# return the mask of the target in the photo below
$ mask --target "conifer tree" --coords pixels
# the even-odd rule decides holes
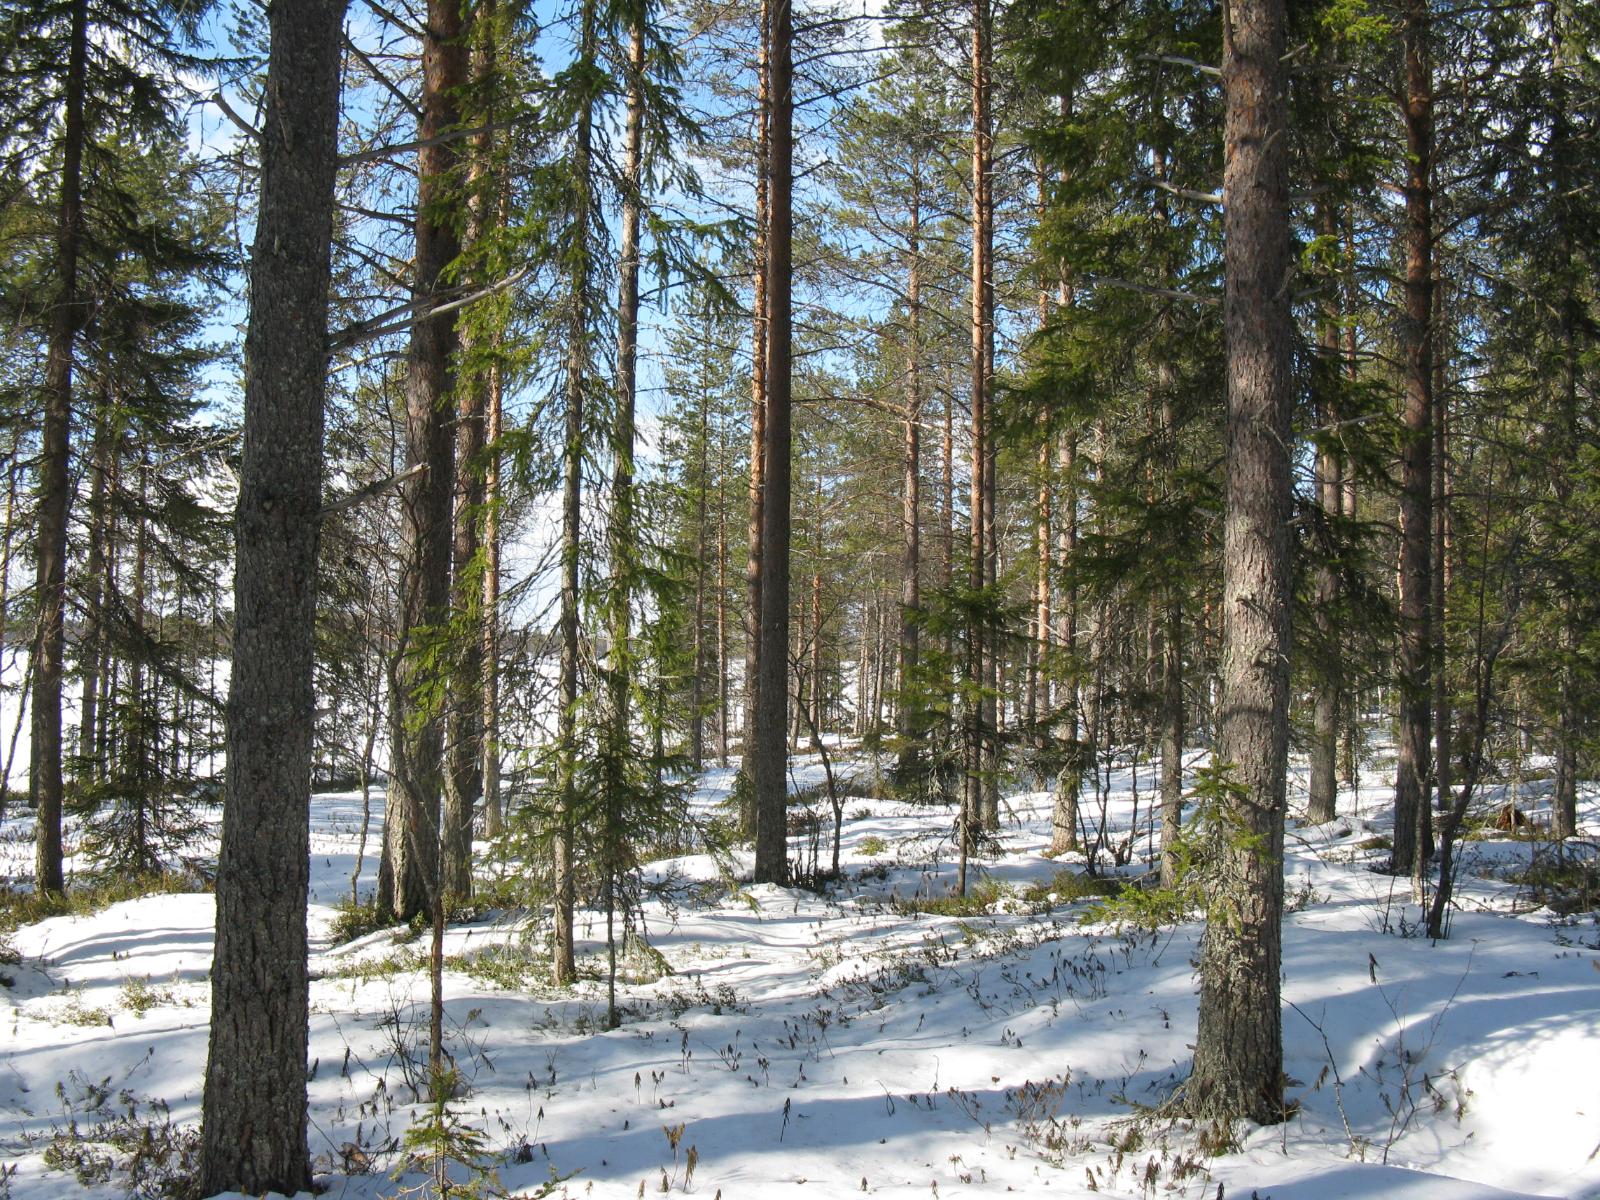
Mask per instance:
[[[236,516],[235,631],[228,717],[227,787],[217,885],[217,931],[202,1129],[202,1190],[294,1193],[311,1186],[307,1131],[306,1075],[308,1002],[306,911],[309,868],[309,795],[314,705],[312,689],[316,567],[321,504],[323,409],[329,339],[326,323],[339,105],[339,66],[344,0],[280,0],[270,12],[271,43],[262,144],[261,197],[252,259],[241,492]]]

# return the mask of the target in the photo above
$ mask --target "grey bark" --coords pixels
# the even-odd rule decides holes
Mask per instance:
[[[1209,1121],[1245,1117],[1267,1125],[1284,1119],[1280,992],[1283,845],[1288,724],[1291,578],[1289,536],[1293,334],[1290,288],[1291,259],[1287,185],[1288,136],[1284,55],[1286,18],[1283,0],[1233,0],[1224,17],[1225,320],[1228,390],[1219,760],[1241,791],[1225,803],[1229,829],[1210,872],[1194,1069],[1185,1088],[1190,1115]]]
[[[1405,313],[1401,328],[1405,359],[1400,510],[1401,540],[1399,560],[1401,649],[1398,747],[1392,867],[1397,873],[1413,871],[1431,852],[1428,796],[1431,779],[1431,685],[1432,419],[1433,415],[1432,316],[1433,297],[1431,187],[1433,148],[1431,69],[1425,43],[1428,18],[1426,7],[1412,0],[1403,13],[1402,36],[1405,64],[1403,115],[1407,140],[1404,234],[1405,266]]]
[[[306,1134],[307,969],[306,908],[309,868],[309,799],[314,721],[313,652],[328,332],[327,311],[339,100],[340,33],[345,0],[277,0],[269,12],[271,39],[262,143],[261,195],[251,270],[240,491],[236,512],[235,626],[227,728],[226,791],[216,889],[217,920],[208,1060],[203,1097],[201,1191],[292,1194],[312,1186]]]
[[[378,897],[379,908],[404,922],[429,908],[440,876],[444,730],[434,685],[444,667],[435,644],[449,613],[454,477],[454,360],[459,344],[455,310],[426,316],[413,324],[407,359],[406,426],[408,464],[426,467],[402,485],[403,551],[400,634],[391,665],[391,766]],[[432,142],[419,150],[413,296],[420,307],[430,306],[443,285],[443,272],[460,254],[460,238],[442,207],[448,201],[449,176],[459,158],[455,143],[432,141],[459,123],[457,97],[468,76],[460,6],[452,0],[429,0],[427,29],[423,45],[423,86],[419,141]]]

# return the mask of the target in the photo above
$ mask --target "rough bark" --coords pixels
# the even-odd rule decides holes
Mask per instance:
[[[781,883],[787,879],[786,802],[787,751],[785,738],[788,680],[789,577],[791,462],[791,353],[792,35],[791,0],[772,0],[770,47],[770,126],[768,139],[767,328],[766,406],[761,571],[761,618],[753,763],[756,816],[755,881]]]
[[[380,909],[404,922],[430,908],[441,867],[441,803],[444,786],[444,720],[433,687],[441,670],[437,642],[449,613],[454,485],[454,360],[459,344],[455,311],[420,316],[411,328],[405,389],[407,461],[426,468],[401,486],[403,552],[400,633],[391,668],[391,765],[378,900]],[[425,313],[442,288],[445,269],[460,255],[460,237],[446,209],[458,147],[447,140],[419,149],[413,298]],[[459,124],[457,98],[468,77],[460,4],[452,0],[428,0],[418,141],[428,141]]]
[[[472,816],[484,794],[485,644],[483,533],[486,492],[485,452],[492,377],[492,334],[479,323],[467,322],[460,329],[462,369],[458,380],[452,551],[454,619],[461,625],[461,642],[454,654],[445,737],[447,755],[441,848],[441,878],[447,902],[460,902],[471,895]],[[494,84],[496,23],[493,0],[488,0],[475,12],[470,65],[474,116],[483,126],[471,139],[466,190],[466,250],[480,250],[492,232],[497,214],[493,165],[494,146],[493,109],[488,97]],[[474,272],[474,286],[487,283],[481,264]]]
[[[1401,649],[1393,870],[1410,872],[1431,853],[1428,796],[1431,779],[1431,683],[1432,419],[1433,415],[1432,320],[1433,299],[1431,185],[1433,146],[1431,71],[1426,46],[1428,16],[1425,6],[1413,0],[1403,13],[1402,36],[1405,64],[1403,114],[1407,143],[1404,233],[1405,265],[1405,311],[1402,327],[1405,367],[1401,464],[1399,577]]]
[[[1230,832],[1218,849],[1210,878],[1194,1068],[1185,1090],[1191,1115],[1212,1121],[1244,1117],[1268,1124],[1284,1119],[1280,992],[1283,842],[1288,725],[1291,576],[1289,535],[1293,333],[1290,290],[1291,259],[1287,185],[1288,134],[1283,60],[1286,19],[1283,0],[1233,0],[1224,17],[1225,317],[1228,397],[1219,759],[1240,791],[1223,804]]]
[[[757,833],[753,758],[759,691],[762,602],[762,577],[765,461],[770,329],[768,319],[770,195],[769,169],[772,108],[771,52],[772,0],[761,0],[758,69],[755,224],[752,320],[752,390],[746,582],[746,634],[745,687],[740,772],[746,786],[741,789],[741,830],[752,839]]]
[[[336,164],[342,0],[277,0],[269,14],[271,37],[262,144],[261,193],[251,270],[240,491],[235,518],[235,620],[227,731],[226,790],[216,888],[217,914],[208,1066],[204,1081],[201,1192],[293,1193],[312,1187],[306,1132],[307,973],[306,908],[309,870],[309,800],[314,719],[313,651],[327,346],[327,304]]]
[[[588,341],[591,301],[590,227],[593,198],[593,130],[595,99],[589,94],[578,105],[573,151],[573,246],[569,261],[568,315],[564,437],[559,619],[560,660],[557,800],[552,840],[554,904],[553,978],[559,986],[575,982],[575,866],[574,857],[580,652],[579,605],[582,508],[583,431],[586,396],[585,380],[591,360]],[[580,14],[579,62],[591,67],[597,59],[598,19],[597,0],[584,0]]]
[[[61,187],[59,193],[56,265],[59,292],[48,330],[36,511],[35,587],[38,611],[31,654],[32,696],[29,793],[35,813],[36,854],[35,885],[40,893],[59,893],[63,890],[62,827],[63,780],[61,707],[64,654],[67,538],[72,491],[69,475],[75,341],[84,317],[78,282],[80,244],[83,236],[82,163],[85,140],[85,77],[89,37],[87,0],[74,0],[69,11],[69,46],[64,95]]]

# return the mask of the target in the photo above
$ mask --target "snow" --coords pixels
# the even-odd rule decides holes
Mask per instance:
[[[565,991],[546,983],[543,924],[523,913],[492,912],[448,931],[447,1042],[469,1089],[454,1107],[487,1137],[504,1188],[530,1195],[556,1176],[555,1196],[618,1198],[677,1193],[714,1198],[985,1195],[1242,1197],[1455,1200],[1600,1194],[1600,932],[1592,917],[1556,918],[1503,876],[1549,846],[1521,837],[1465,843],[1461,901],[1448,942],[1426,942],[1406,883],[1372,871],[1392,796],[1380,785],[1340,795],[1340,819],[1321,827],[1291,821],[1286,867],[1284,1043],[1294,1116],[1279,1128],[1243,1130],[1233,1152],[1210,1156],[1201,1133],[1152,1111],[1188,1070],[1195,1033],[1197,925],[1147,934],[1080,922],[1085,904],[1041,908],[1004,894],[984,913],[948,917],[910,911],[893,898],[945,896],[955,880],[950,811],[870,798],[871,765],[839,747],[833,757],[846,791],[841,884],[826,894],[747,883],[750,862],[695,855],[649,864],[644,930],[672,973],[630,956],[623,1027],[604,1032],[603,918],[581,920],[584,980]],[[86,1186],[45,1162],[52,1141],[75,1126],[80,1147],[132,1102],[141,1121],[168,1110],[174,1129],[198,1122],[209,1010],[212,897],[161,894],[23,927],[9,938],[22,962],[1,968],[0,1154],[13,1198],[128,1195],[126,1173]],[[348,894],[361,818],[358,794],[313,798],[310,1148],[326,1195],[354,1200],[396,1196],[421,1181],[395,1143],[424,1111],[413,1088],[426,1025],[425,943],[393,930],[334,946],[333,905]],[[1008,795],[999,849],[976,865],[1015,893],[1074,863],[1048,860],[1049,795],[1020,789]],[[32,858],[24,815],[0,827],[0,872],[22,879]],[[1114,771],[1105,808],[1115,841],[1127,835],[1135,801],[1130,771]],[[726,797],[731,772],[705,774],[696,803],[708,810]],[[383,804],[377,795],[360,888],[373,884]],[[796,788],[822,783],[818,760],[796,759]],[[1140,764],[1139,821],[1148,820],[1150,764]],[[1586,789],[1581,816],[1600,825],[1600,803]],[[831,815],[822,799],[822,861],[827,862]],[[1538,819],[1535,796],[1517,800]]]

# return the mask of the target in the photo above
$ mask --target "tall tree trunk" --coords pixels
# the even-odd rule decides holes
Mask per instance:
[[[1401,647],[1398,751],[1392,867],[1397,872],[1411,872],[1431,853],[1428,800],[1431,750],[1431,683],[1432,417],[1433,413],[1432,324],[1433,298],[1431,188],[1433,137],[1431,69],[1426,44],[1429,16],[1422,0],[1409,0],[1402,18],[1402,42],[1405,64],[1403,114],[1407,143],[1404,238],[1406,308],[1402,326],[1405,366],[1401,468],[1399,572]]]
[[[482,729],[484,820],[486,837],[496,837],[503,831],[505,814],[502,798],[499,733],[500,584],[501,554],[500,506],[502,494],[503,330],[497,326],[492,336],[491,358],[488,368],[487,410],[485,419],[484,547],[482,635],[483,649]],[[507,221],[510,197],[509,181],[503,169],[496,171],[496,225],[503,228]],[[495,24],[483,31],[492,54],[499,31]],[[493,18],[493,6],[485,9],[485,18]],[[492,63],[486,73],[493,76]]]
[[[1051,564],[1054,551],[1053,513],[1054,440],[1047,415],[1042,421],[1037,463],[1038,481],[1035,549],[1034,614],[1034,641],[1030,646],[1030,663],[1026,708],[1026,722],[1035,727],[1034,742],[1036,750],[1043,751],[1048,743],[1047,733],[1036,724],[1047,719],[1052,710],[1050,653],[1053,638]],[[1036,168],[1037,213],[1043,219],[1048,206],[1047,177],[1041,162]],[[1038,296],[1038,318],[1041,332],[1048,327],[1051,315],[1051,296],[1049,287],[1041,284]]]
[[[1328,658],[1315,666],[1313,689],[1313,725],[1310,752],[1307,820],[1319,824],[1334,820],[1336,813],[1337,775],[1336,769],[1340,679],[1330,655],[1337,635],[1332,613],[1339,596],[1338,572],[1325,558],[1315,568],[1316,623],[1322,636],[1322,651]],[[1326,427],[1337,425],[1340,407],[1333,401],[1339,370],[1339,336],[1337,299],[1329,297],[1322,314],[1315,378],[1319,383],[1318,419]],[[1317,451],[1313,494],[1324,526],[1339,517],[1343,486],[1341,458],[1326,428]],[[1322,237],[1333,238],[1337,233],[1332,206],[1322,203],[1318,213],[1318,230]]]
[[[956,577],[955,547],[956,543],[955,497],[956,493],[955,426],[956,395],[953,388],[947,389],[942,413],[943,423],[940,459],[941,478],[940,515],[941,542],[940,583],[942,590],[947,597],[952,595]],[[943,639],[943,653],[946,666],[942,683],[942,696],[946,717],[941,737],[948,756],[950,747],[957,745],[960,735],[955,725],[957,711],[952,702],[952,668],[955,661],[955,629],[951,621]]]
[[[97,407],[91,466],[92,477],[89,510],[89,537],[83,589],[86,598],[83,630],[79,653],[82,669],[78,752],[82,777],[95,780],[103,779],[103,765],[95,760],[95,733],[99,719],[100,662],[105,638],[105,609],[109,599],[106,550],[108,510],[108,489],[114,445],[108,400],[102,396]],[[2,572],[9,574],[9,554]]]
[[[986,512],[988,497],[987,328],[990,270],[988,261],[987,200],[990,166],[989,92],[987,76],[989,17],[989,0],[973,0],[971,42],[972,98],[971,227],[971,349],[970,376],[971,456],[970,523],[970,586],[975,599],[982,591],[987,580],[989,518]],[[987,623],[974,617],[968,645],[968,680],[972,693],[968,699],[967,797],[962,829],[963,857],[959,887],[966,891],[966,855],[972,852],[976,826],[986,824],[984,804],[988,791],[985,775],[989,767],[990,705],[983,695],[991,678]]]
[[[579,621],[584,411],[586,400],[585,378],[591,364],[588,340],[592,304],[590,247],[593,194],[593,127],[596,97],[588,91],[579,103],[573,150],[573,247],[569,261],[568,339],[566,368],[559,618],[560,658],[557,801],[552,840],[554,907],[553,978],[558,987],[573,983],[576,979],[574,910],[576,897],[574,849],[577,792],[580,631]],[[582,0],[578,64],[587,71],[595,66],[598,52],[598,0]]]
[[[1346,281],[1343,294],[1343,302],[1350,318],[1345,327],[1342,346],[1344,379],[1353,386],[1359,379],[1360,359],[1358,352],[1359,334],[1355,319],[1359,309],[1359,286],[1355,269],[1356,257],[1352,215],[1343,228]],[[1340,730],[1339,772],[1341,784],[1354,788],[1358,785],[1361,704],[1360,693],[1353,689],[1341,692],[1342,722]],[[1342,487],[1337,496],[1337,514],[1346,521],[1354,520],[1357,512],[1356,472],[1341,459]]]
[[[1577,6],[1562,0],[1550,0],[1548,18],[1548,37],[1552,120],[1547,151],[1554,194],[1558,199],[1553,222],[1564,267],[1561,273],[1558,391],[1555,408],[1557,454],[1552,463],[1552,481],[1559,512],[1569,512],[1574,470],[1579,460],[1581,440],[1578,382],[1583,349],[1579,336],[1585,317],[1581,289],[1583,277],[1579,248],[1585,235],[1575,224],[1578,189],[1573,180],[1575,146],[1573,82],[1577,75],[1571,28]],[[1569,591],[1561,597],[1561,651],[1558,681],[1559,713],[1556,743],[1556,774],[1552,810],[1552,833],[1562,840],[1577,835],[1577,788],[1580,709],[1584,702],[1577,670],[1583,656],[1581,645],[1586,626],[1579,612],[1578,598]],[[1447,533],[1441,516],[1441,545]]]
[[[1280,992],[1284,822],[1288,728],[1291,573],[1289,534],[1293,335],[1290,288],[1291,257],[1287,191],[1288,135],[1284,56],[1286,18],[1283,0],[1232,0],[1224,16],[1223,86],[1225,101],[1225,317],[1228,387],[1221,715],[1217,759],[1228,771],[1229,794],[1216,799],[1234,832],[1223,839],[1208,899],[1194,1068],[1186,1087],[1187,1106],[1194,1117],[1216,1121],[1245,1117],[1267,1125],[1284,1119]]]
[[[102,637],[97,652],[98,693],[95,708],[94,739],[94,755],[100,779],[108,774],[115,755],[115,726],[112,720],[116,690],[119,660],[113,652],[111,639]],[[121,521],[113,505],[108,511],[105,526],[105,584],[108,598],[117,594],[121,557]],[[121,485],[121,434],[114,437],[110,448],[108,494],[116,495]]]
[[[404,922],[433,907],[441,869],[441,795],[444,788],[442,712],[435,693],[440,670],[432,642],[444,626],[449,609],[455,450],[454,359],[459,345],[456,312],[430,313],[444,285],[444,270],[460,256],[460,237],[444,209],[451,201],[451,174],[459,157],[455,143],[445,141],[419,149],[413,295],[421,313],[412,328],[407,360],[406,427],[408,461],[426,468],[402,486],[403,540],[400,636],[391,665],[391,765],[378,908]],[[429,0],[423,64],[419,142],[432,140],[459,124],[457,99],[468,78],[460,3],[455,0]]]
[[[728,497],[723,489],[723,481],[728,473],[728,442],[722,418],[718,415],[717,424],[717,766],[728,766]]]
[[[1161,827],[1161,886],[1175,887],[1180,870],[1179,845],[1183,808],[1183,752],[1186,730],[1184,690],[1184,640],[1183,587],[1170,577],[1162,583],[1158,602],[1160,630],[1155,640],[1160,648],[1160,753],[1159,800]],[[1170,358],[1175,352],[1170,304],[1165,304],[1157,319],[1158,362],[1155,374],[1155,388],[1160,417],[1161,484],[1168,507],[1176,507],[1179,482],[1179,445],[1175,401],[1176,381]],[[1165,191],[1157,191],[1157,217],[1164,228],[1171,224]],[[1157,175],[1164,181],[1169,173],[1166,147],[1157,147]],[[1164,253],[1166,276],[1175,277],[1177,271],[1169,250]],[[1171,244],[1163,236],[1163,248]]]
[[[1433,702],[1434,766],[1437,811],[1442,820],[1450,810],[1453,781],[1452,758],[1452,734],[1453,718],[1447,671],[1447,603],[1450,578],[1448,561],[1450,518],[1448,472],[1448,404],[1445,377],[1446,348],[1443,339],[1443,291],[1436,273],[1433,312],[1434,367],[1431,495],[1432,515],[1432,561],[1430,604]]]
[[[148,447],[141,443],[138,453],[138,508],[134,540],[135,545],[129,620],[136,650],[130,657],[130,674],[127,705],[129,749],[124,779],[127,792],[123,802],[132,807],[132,820],[126,831],[126,846],[118,848],[135,876],[143,873],[152,867],[150,815],[160,745],[152,745],[152,739],[159,739],[160,729],[151,716],[156,710],[152,698],[146,695],[145,679],[147,630],[147,596],[149,553],[148,480]]]
[[[771,145],[772,129],[772,0],[761,0],[758,69],[755,226],[752,333],[752,388],[749,502],[746,584],[747,588],[745,688],[740,771],[742,778],[740,819],[742,832],[753,839],[758,835],[755,780],[755,732],[759,702],[762,617],[764,502],[770,327],[769,313]]]
[[[900,745],[894,774],[902,786],[912,785],[919,768],[923,700],[919,698],[917,676],[920,653],[920,495],[921,473],[920,426],[924,401],[921,374],[921,225],[920,168],[914,174],[909,213],[907,284],[907,391],[903,426],[899,658],[899,693],[897,701],[897,734]]]
[[[269,13],[271,37],[262,142],[261,188],[252,261],[246,346],[243,444],[235,525],[235,620],[227,729],[226,790],[216,888],[216,929],[208,1058],[203,1095],[201,1191],[292,1194],[312,1187],[307,1141],[308,996],[306,910],[309,873],[309,799],[314,719],[313,652],[328,334],[327,311],[337,150],[342,0],[276,0]]]
[[[484,793],[484,727],[485,619],[481,526],[486,498],[485,460],[493,338],[482,318],[460,326],[461,372],[458,380],[452,551],[454,619],[466,628],[454,655],[445,738],[448,756],[443,809],[441,880],[447,902],[461,902],[472,894],[471,860],[473,813]],[[494,0],[486,0],[475,13],[470,60],[473,117],[482,127],[471,139],[466,187],[466,249],[479,251],[492,233],[498,212],[494,166],[493,105],[488,96],[494,86],[496,23]],[[480,266],[473,282],[480,287],[487,282]]]
[[[1176,886],[1180,867],[1178,847],[1183,811],[1183,753],[1186,729],[1184,686],[1185,632],[1182,589],[1170,580],[1161,588],[1161,698],[1160,716],[1161,764],[1159,784],[1161,831],[1161,880],[1164,887]],[[1168,489],[1176,487],[1177,459],[1177,438],[1172,401],[1164,400],[1162,409]]]
[[[727,450],[722,423],[719,418],[718,504],[717,513],[716,678],[717,698],[716,747],[719,768],[728,766],[729,718],[727,600],[727,576],[728,554],[727,529],[727,504],[723,486],[727,462]]]
[[[812,730],[820,735],[823,725],[823,623],[821,566],[824,552],[823,542],[824,504],[822,479],[819,471],[816,489],[816,516],[814,529],[813,564],[811,579],[810,660],[809,716]]]
[[[486,416],[486,445],[484,499],[484,555],[482,609],[483,672],[482,681],[482,768],[485,836],[494,838],[505,829],[500,773],[499,720],[499,603],[501,551],[499,508],[501,493],[502,377],[500,362],[496,361],[489,368],[488,410]]]
[[[975,486],[981,493],[981,501],[975,508],[976,582],[979,588],[992,585],[996,579],[995,450],[989,411],[994,349],[992,153],[993,149],[990,82],[992,22],[990,0],[972,0],[973,139],[972,185],[973,399],[973,434],[975,441]],[[976,678],[983,692],[979,704],[977,817],[985,831],[994,832],[999,827],[998,729],[999,707],[998,630],[986,619],[977,634],[979,660]]]
[[[705,755],[705,618],[708,565],[706,559],[708,539],[709,397],[702,391],[699,423],[697,477],[695,501],[695,581],[693,611],[691,686],[690,705],[690,756],[694,771],[698,773],[702,768]]]
[[[792,39],[792,0],[773,0],[770,43],[769,222],[767,241],[767,379],[761,571],[761,631],[754,762],[757,819],[755,881],[781,883],[787,878],[786,805],[787,752],[784,738],[788,691],[788,663],[791,437],[791,357]]]
[[[635,528],[634,481],[639,313],[640,230],[642,207],[642,145],[644,118],[644,5],[631,12],[630,48],[626,68],[626,116],[622,181],[623,199],[619,275],[616,409],[611,431],[613,468],[609,531],[612,578],[607,599],[609,646],[609,750],[601,852],[608,965],[607,980],[607,1028],[620,1025],[616,998],[617,952],[615,924],[618,882],[624,868],[624,802],[627,788],[625,770],[632,753],[630,698],[634,672],[631,648]],[[699,613],[697,607],[695,639],[695,766],[699,769]],[[660,771],[663,713],[654,713],[655,761]],[[658,696],[663,673],[657,669]]]
[[[1062,518],[1056,546],[1058,571],[1063,581],[1063,601],[1057,638],[1067,671],[1064,687],[1065,726],[1070,743],[1066,759],[1058,776],[1052,811],[1052,834],[1049,855],[1056,856],[1078,848],[1078,814],[1082,776],[1082,759],[1080,721],[1080,667],[1077,656],[1077,631],[1079,600],[1077,564],[1078,508],[1077,430],[1072,428],[1062,438],[1059,454],[1059,480],[1064,493],[1061,505]]]
[[[36,629],[31,653],[32,693],[29,793],[35,813],[36,848],[35,887],[41,894],[63,891],[62,812],[63,788],[61,720],[67,539],[72,490],[69,475],[75,341],[84,318],[78,285],[80,243],[83,235],[82,162],[86,138],[84,114],[88,41],[88,0],[73,0],[69,12],[69,53],[64,93],[62,160],[56,252],[56,273],[59,290],[48,333],[36,511]]]
[[[6,477],[6,493],[3,530],[0,530],[0,665],[5,664],[5,652],[11,601],[10,576],[14,544],[17,485],[16,437],[14,433],[10,451],[7,456]],[[15,745],[15,735],[6,753],[0,756],[0,819],[3,819],[7,805],[12,763],[11,751]],[[20,708],[16,732],[20,735],[21,713]],[[92,739],[93,720],[89,724]]]

